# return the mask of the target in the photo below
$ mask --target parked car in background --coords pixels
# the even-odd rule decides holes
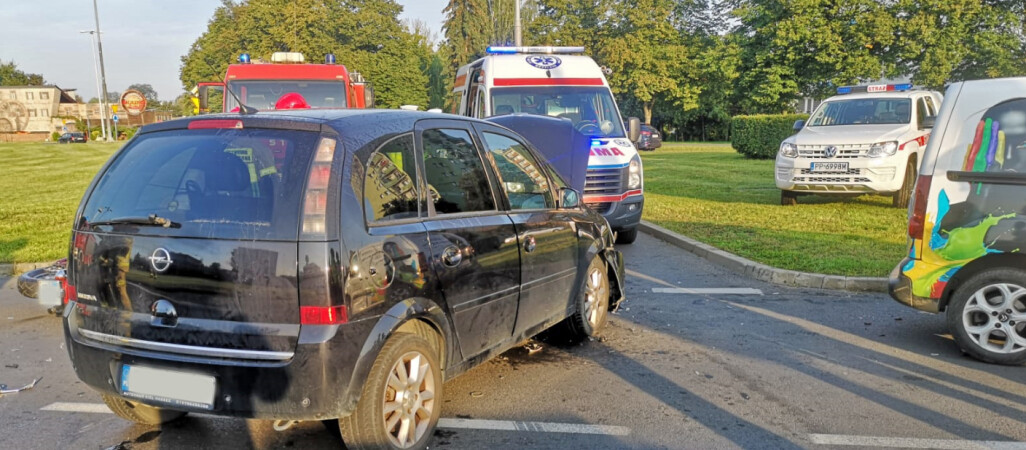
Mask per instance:
[[[84,132],[68,132],[61,135],[58,140],[58,143],[84,143],[88,141]]]
[[[298,110],[202,116],[146,126],[107,163],[87,190],[74,221],[65,290],[64,332],[76,375],[97,392],[118,417],[144,424],[159,424],[190,412],[257,419],[318,420],[337,418],[347,448],[425,448],[444,405],[443,382],[550,328],[577,342],[602,331],[607,315],[623,298],[624,263],[607,220],[582,204],[580,193],[565,186],[523,136],[486,121],[441,114],[392,110]]]
[[[662,143],[661,135],[658,130],[651,126],[644,123],[641,127],[640,137],[638,143],[638,150],[654,150],[661,147]]]
[[[890,295],[901,303],[928,312],[946,312],[948,326],[957,344],[967,353],[980,360],[1003,364],[1021,364],[1026,362],[1026,240],[1026,77],[953,83],[949,88],[934,127],[937,138],[931,141],[925,153],[909,216],[908,233],[910,240],[908,255],[890,274]]]
[[[891,196],[893,207],[907,208],[923,153],[931,133],[932,121],[942,100],[940,93],[913,89],[912,84],[839,87],[837,95],[827,99],[813,112],[808,121],[797,121],[794,126],[796,134],[782,141],[775,163],[775,184],[781,191],[781,205],[795,205],[799,195],[814,194],[855,195],[870,193]]]

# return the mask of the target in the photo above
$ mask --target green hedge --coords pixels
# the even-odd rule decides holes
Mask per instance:
[[[781,114],[779,115],[745,115],[733,117],[731,123],[731,146],[739,153],[749,158],[762,159],[775,158],[782,140],[794,134],[793,125],[796,120],[806,120],[809,115],[801,114]]]

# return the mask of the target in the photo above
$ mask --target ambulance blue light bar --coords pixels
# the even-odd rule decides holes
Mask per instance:
[[[912,90],[913,86],[911,83],[905,83],[901,84],[874,85],[860,86],[845,86],[837,88],[837,94],[841,95],[855,93],[868,93],[891,92],[900,92]]]
[[[565,47],[543,46],[513,47],[491,46],[486,49],[487,54],[523,54],[527,53],[554,54],[584,53],[585,49],[583,46],[577,47]]]

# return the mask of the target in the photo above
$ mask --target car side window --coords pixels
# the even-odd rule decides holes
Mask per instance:
[[[916,107],[917,109],[917,125],[921,127],[924,119],[928,116],[930,116],[930,110],[926,102],[928,97],[919,97]]]
[[[1026,99],[1015,99],[995,105],[986,111],[979,122],[966,124],[966,136],[975,137],[969,144],[961,147],[966,149],[959,169],[963,171],[980,172],[1011,172],[1022,173],[1026,172]]]
[[[436,212],[440,214],[451,214],[495,210],[495,202],[482,161],[468,131],[460,129],[430,129],[423,132],[422,139],[425,175],[429,193]]]
[[[516,210],[554,208],[555,204],[549,182],[545,172],[527,148],[521,143],[509,137],[497,134],[485,132],[483,136],[486,147],[490,154],[499,175],[501,184],[509,200],[511,209]]]
[[[390,140],[375,151],[368,160],[363,189],[365,216],[369,223],[386,220],[394,220],[417,217],[421,208],[419,202],[420,197],[417,185],[416,164],[413,135],[408,134]]]

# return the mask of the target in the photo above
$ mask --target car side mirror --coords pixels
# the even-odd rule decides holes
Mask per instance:
[[[793,129],[795,132],[799,132],[805,125],[806,121],[804,120],[796,120],[793,125]]]
[[[560,208],[567,209],[572,209],[576,208],[580,206],[580,197],[579,193],[575,190],[571,188],[560,188]]]
[[[936,116],[926,116],[920,121],[919,128],[921,130],[928,129],[932,129],[935,125],[936,120]]]
[[[637,142],[640,140],[641,132],[641,120],[635,117],[629,117],[628,120],[628,137],[631,142]]]

